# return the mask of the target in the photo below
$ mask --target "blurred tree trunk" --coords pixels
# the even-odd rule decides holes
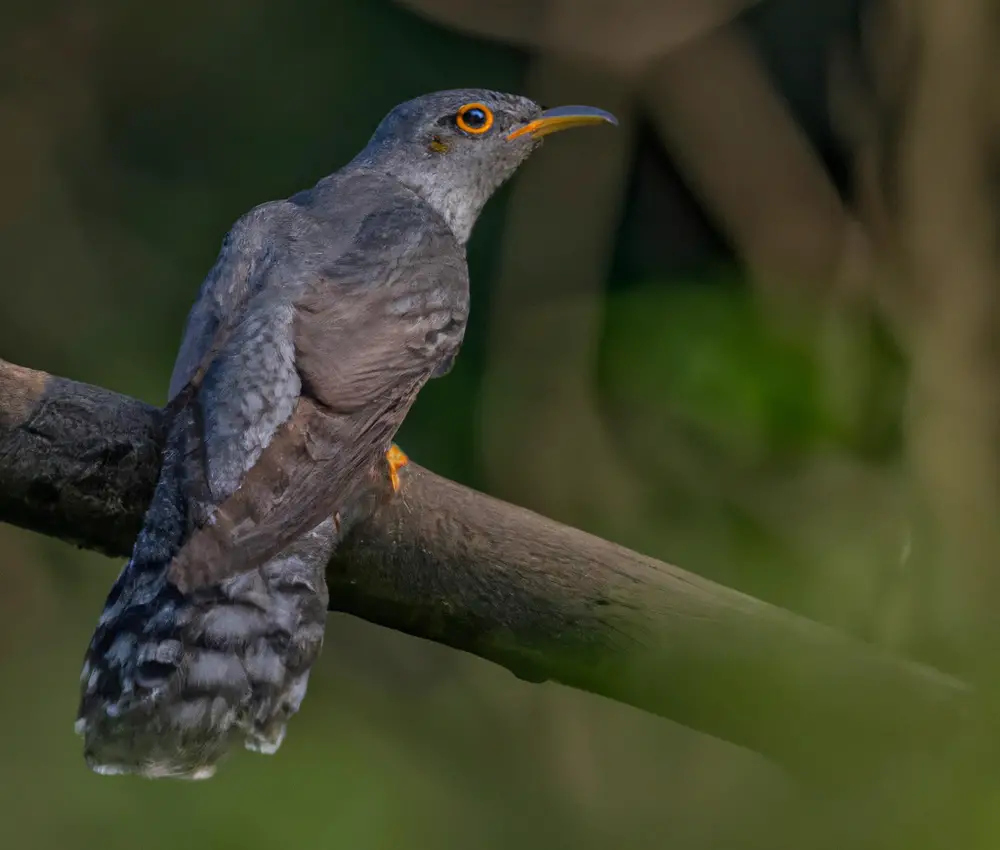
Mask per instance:
[[[604,312],[604,292],[629,170],[635,115],[627,82],[595,68],[548,55],[535,58],[526,87],[537,100],[548,103],[590,101],[614,111],[621,122],[618,132],[581,134],[560,140],[558,155],[539,154],[514,187],[507,213],[502,252],[494,290],[488,364],[479,413],[486,469],[493,492],[558,518],[572,519],[593,530],[621,528],[635,512],[636,484],[615,454],[613,442],[599,417],[594,386]],[[579,173],[579,163],[586,163],[586,174]]]
[[[908,357],[910,370],[905,425],[905,447],[913,494],[913,556],[887,601],[886,630],[892,641],[971,676],[977,650],[996,645],[995,607],[1000,599],[1000,323],[996,234],[998,209],[993,176],[997,165],[997,100],[992,87],[997,77],[995,4],[990,0],[951,4],[881,0],[870,10],[865,31],[865,63],[869,80],[869,102],[854,115],[859,137],[858,182],[865,221],[879,257],[877,298]]]
[[[997,154],[993,111],[997,47],[994,4],[988,0],[951,4],[922,0],[916,6],[919,51],[914,90],[900,152],[901,227],[912,300],[909,331],[912,368],[907,428],[909,454],[915,481],[929,518],[925,536],[931,569],[922,589],[930,636],[966,661],[976,647],[997,646],[996,610],[1000,600],[1000,382],[996,199],[992,186]]]

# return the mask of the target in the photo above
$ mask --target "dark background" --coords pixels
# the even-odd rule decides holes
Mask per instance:
[[[521,40],[469,34],[386,0],[177,0],[173,3],[3,1],[0,11],[0,357],[162,404],[185,314],[231,223],[253,205],[303,189],[352,158],[392,105],[430,90],[477,85],[613,109],[622,129],[554,138],[489,205],[468,248],[475,304],[465,346],[453,374],[427,387],[398,437],[412,458],[440,473],[859,635],[933,660],[943,656],[940,617],[913,617],[900,565],[909,563],[925,466],[907,436],[915,338],[899,328],[926,327],[881,292],[913,253],[885,234],[900,220],[903,235],[920,230],[899,210],[895,107],[900,63],[873,67],[860,34],[892,60],[907,26],[866,28],[873,6],[852,0],[764,0],[741,11],[729,4],[688,39],[671,41],[672,2],[647,0],[663,21],[664,48],[623,68],[630,42],[608,44],[608,56],[551,50],[528,31]],[[209,784],[102,779],[87,772],[72,728],[82,651],[120,563],[2,525],[0,548],[0,846],[15,848],[236,847],[455,848],[852,847],[868,816],[804,791],[755,755],[625,707],[553,685],[529,686],[486,662],[335,615],[307,699],[278,757],[235,756]],[[971,292],[964,315],[986,316]],[[963,442],[963,434],[943,426],[944,443]]]

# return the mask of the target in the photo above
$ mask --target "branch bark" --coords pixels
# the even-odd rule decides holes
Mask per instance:
[[[914,746],[925,749],[950,737],[972,706],[972,689],[942,673],[881,653],[835,631],[668,565],[476,492],[412,464],[404,469],[402,490],[358,522],[328,567],[332,609],[493,660],[529,681],[556,681],[641,708],[798,768],[872,767],[873,761]],[[117,393],[0,362],[0,519],[114,556],[128,554],[158,473],[162,427],[159,410]]]

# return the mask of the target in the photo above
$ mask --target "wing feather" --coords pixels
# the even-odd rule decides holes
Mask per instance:
[[[362,495],[421,387],[442,364],[452,360],[461,343],[468,312],[468,284],[464,253],[443,221],[429,220],[420,206],[386,206],[366,218],[354,247],[304,286],[294,298],[295,365],[302,390],[290,419],[281,425],[232,494],[214,511],[211,521],[196,531],[173,560],[168,576],[184,591],[256,567],[284,549],[289,543]],[[237,361],[260,356],[257,334],[243,334],[240,326],[227,344]]]
[[[267,253],[268,221],[282,202],[271,202],[259,206],[239,219],[225,237],[215,262],[204,279],[197,298],[189,313],[169,384],[168,400],[175,399],[209,358],[220,332],[224,332],[242,317],[247,303],[265,284],[264,263]]]

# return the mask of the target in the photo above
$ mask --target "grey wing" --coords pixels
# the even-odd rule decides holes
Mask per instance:
[[[277,260],[287,260],[297,253],[287,245],[292,240],[300,243],[298,251],[315,257],[336,258],[352,245],[366,208],[374,207],[385,194],[385,186],[373,182],[372,175],[351,174],[335,177],[345,196],[354,198],[353,204],[341,204],[324,211],[326,224],[313,218],[309,211],[312,192],[306,191],[289,200],[267,202],[253,209],[238,220],[224,239],[218,257],[206,277],[188,317],[169,385],[169,399],[173,401],[211,359],[222,338],[243,318],[251,300],[266,288],[284,289],[295,288],[297,281],[287,279],[287,270]]]
[[[388,209],[369,219],[355,250],[341,257],[327,275],[311,282],[294,300],[295,370],[302,384],[289,420],[277,430],[210,522],[196,531],[173,562],[170,573],[174,583],[187,588],[213,583],[259,564],[358,496],[378,458],[383,455],[422,385],[457,351],[464,333],[468,307],[468,282],[463,253],[450,233],[425,220],[416,210],[409,221],[406,211]],[[383,247],[386,219],[396,228],[390,249],[377,250],[363,238],[379,236]],[[224,401],[223,395],[206,397],[203,407]],[[247,356],[250,349],[234,347]]]
[[[231,494],[293,410],[301,385],[295,362],[293,298],[317,276],[316,264],[334,267],[364,221],[364,209],[374,205],[378,198],[363,194],[358,204],[339,208],[342,213],[332,220],[318,219],[299,205],[283,201],[264,204],[247,214],[232,228],[191,312],[171,382],[171,400],[190,387],[197,412],[198,432],[189,436],[188,443],[198,443],[198,466],[189,469],[188,478],[207,495],[208,511]],[[199,520],[206,519],[206,509],[195,510]]]
[[[205,372],[197,397],[202,429],[201,436],[203,471],[213,504],[221,502],[237,489],[245,473],[253,466],[280,426],[291,417],[302,385],[296,368],[294,338],[294,308],[286,293],[265,291],[250,299],[243,317],[231,332]]]
[[[224,239],[215,263],[206,276],[197,298],[188,315],[169,385],[168,400],[173,400],[184,388],[205,363],[219,335],[239,320],[249,299],[262,288],[267,266],[266,221],[278,204],[270,203],[259,206],[237,221]]]

